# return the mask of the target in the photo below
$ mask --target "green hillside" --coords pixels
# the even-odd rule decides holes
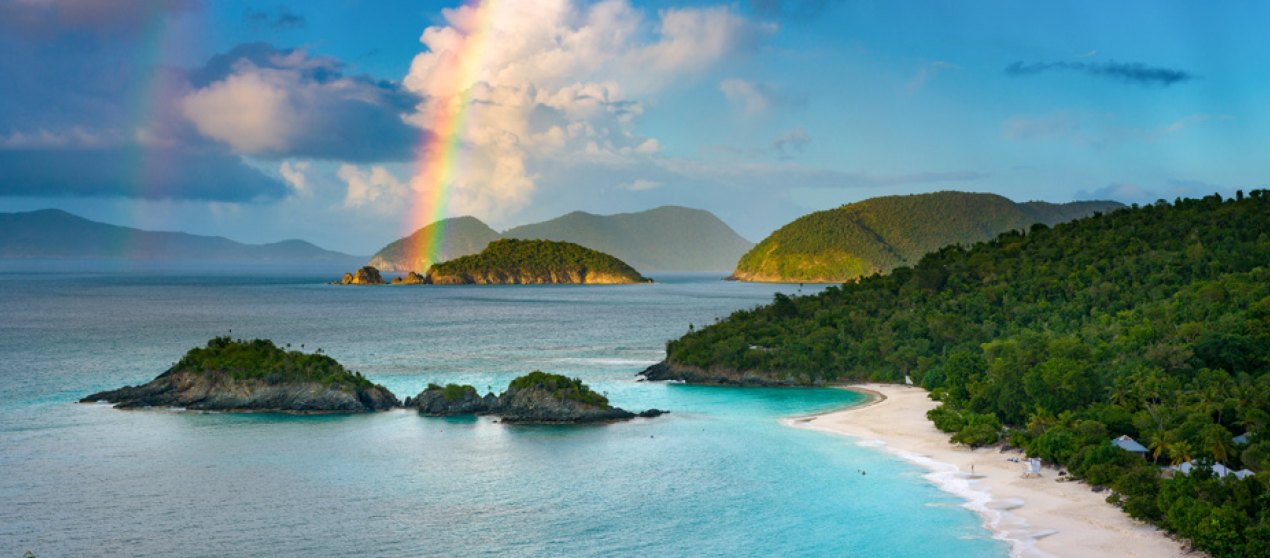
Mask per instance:
[[[1009,230],[1025,230],[1035,223],[1055,224],[1122,206],[1115,202],[1079,202],[1068,204],[1033,202],[1019,204],[994,194],[941,192],[929,194],[879,197],[804,216],[782,227],[745,254],[736,266],[735,279],[751,281],[838,283],[911,264],[923,255],[951,244],[973,244]]]
[[[436,264],[429,269],[428,275],[434,284],[553,284],[576,283],[641,283],[650,281],[624,262],[609,255],[571,243],[534,240],[505,239],[492,242],[480,253]]]
[[[436,234],[441,234],[442,242],[438,255],[438,262],[478,253],[491,242],[500,238],[497,232],[478,219],[468,216],[441,220],[422,228],[408,236],[394,241],[376,253],[368,264],[384,272],[393,272],[406,273],[411,271],[422,273],[434,263],[425,256],[421,244]]]
[[[959,443],[988,444],[1003,438],[1093,484],[1111,487],[1108,499],[1132,515],[1190,539],[1196,547],[1217,557],[1265,556],[1270,548],[1270,265],[1270,190],[1227,201],[1217,196],[1119,210],[1052,227],[1037,224],[1026,233],[1010,232],[968,248],[949,246],[905,267],[803,297],[776,296],[773,305],[745,310],[667,344],[662,380],[682,374],[700,382],[744,370],[763,378],[801,382],[870,380],[897,382],[909,375],[945,404],[928,416]],[[1109,445],[1110,440],[1125,434],[1150,448],[1147,460]],[[1194,473],[1166,481],[1155,464],[1179,464],[1189,461],[1198,467]],[[1217,478],[1207,467],[1213,463],[1255,472],[1245,478]]]
[[[738,259],[753,245],[708,211],[672,206],[665,206],[642,212],[611,215],[598,215],[582,212],[574,212],[545,222],[516,227],[502,233],[504,238],[538,239],[571,242],[612,255],[642,271],[727,271],[733,269]]]

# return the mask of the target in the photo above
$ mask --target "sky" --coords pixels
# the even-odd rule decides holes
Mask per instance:
[[[1112,199],[1131,204],[1268,187],[1270,160],[1256,147],[1270,145],[1270,51],[1263,40],[1270,4],[1149,1],[1043,3],[987,0],[973,3],[808,0],[692,1],[487,0],[483,1],[323,0],[0,0],[0,212],[58,208],[111,224],[221,236],[255,244],[299,237],[330,249],[364,256],[440,216],[474,215],[500,231],[577,210],[609,215],[677,204],[711,211],[753,242],[806,213],[878,196],[950,190],[996,193],[1018,201]]]

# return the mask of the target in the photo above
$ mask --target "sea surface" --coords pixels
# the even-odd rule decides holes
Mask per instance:
[[[925,471],[849,438],[781,425],[781,419],[859,404],[862,396],[838,389],[737,389],[636,382],[636,373],[663,357],[665,340],[801,287],[723,282],[718,274],[651,274],[658,284],[611,286],[345,287],[325,285],[346,270],[320,266],[268,266],[0,260],[0,555],[49,557],[568,556],[703,556],[1004,557],[1009,549],[982,527],[982,519],[920,475]],[[223,333],[238,338],[266,338],[309,351],[319,349],[405,398],[432,383],[467,383],[500,392],[513,377],[537,369],[579,377],[626,410],[670,409],[667,416],[602,426],[505,426],[489,418],[427,418],[405,411],[358,415],[210,414],[169,410],[125,411],[74,401],[95,391],[148,382],[193,347]]]

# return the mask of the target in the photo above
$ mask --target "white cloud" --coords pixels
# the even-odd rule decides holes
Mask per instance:
[[[592,5],[577,5],[571,0],[505,0],[495,9],[486,4],[443,10],[445,25],[426,28],[420,40],[427,49],[414,58],[404,87],[426,98],[410,121],[428,130],[465,109],[461,162],[451,198],[455,213],[475,214],[492,220],[526,206],[536,188],[538,176],[530,170],[535,161],[549,157],[556,162],[614,164],[659,153],[662,144],[632,132],[632,121],[644,112],[647,99],[668,87],[691,78],[724,58],[753,50],[758,41],[775,30],[774,26],[750,22],[727,7],[669,9],[659,12],[653,22],[626,0],[608,0]],[[424,152],[423,170],[439,166],[441,153],[435,144]],[[416,190],[433,187],[420,175],[413,180]],[[479,64],[469,65],[471,52],[479,52]]]
[[[308,182],[305,174],[310,167],[310,163],[306,161],[293,163],[289,162],[283,162],[279,168],[279,172],[287,183],[290,184],[297,194],[306,197],[313,195],[313,191]]]
[[[374,166],[368,171],[363,171],[357,165],[343,164],[338,169],[337,176],[347,183],[347,193],[343,204],[345,208],[360,207],[368,207],[386,214],[395,214],[399,212],[402,204],[407,198],[409,187],[383,166]]]
[[[771,87],[763,83],[757,83],[739,79],[729,79],[720,83],[720,90],[728,100],[741,105],[745,114],[749,116],[755,116],[765,113],[773,104]]]
[[[182,104],[184,115],[191,120],[202,135],[227,143],[236,153],[251,154],[284,149],[295,131],[297,116],[292,91],[299,89],[298,75],[274,70],[263,70],[252,67],[186,96]]]

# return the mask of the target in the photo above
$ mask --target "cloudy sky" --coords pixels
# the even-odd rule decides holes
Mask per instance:
[[[671,204],[709,209],[754,241],[797,216],[874,196],[953,189],[998,193],[1016,200],[1116,199],[1127,203],[1268,187],[1270,172],[1270,73],[1263,23],[1270,20],[1270,5],[1257,3],[984,1],[975,3],[802,0],[674,2],[658,0],[314,1],[175,0],[0,0],[0,212],[55,207],[114,224],[219,235],[250,243],[302,238],[332,249],[367,255],[420,223],[420,201],[439,199],[431,176],[446,168],[448,215],[474,214],[499,230],[577,210],[615,214]],[[454,137],[446,136],[446,115],[457,116]]]

